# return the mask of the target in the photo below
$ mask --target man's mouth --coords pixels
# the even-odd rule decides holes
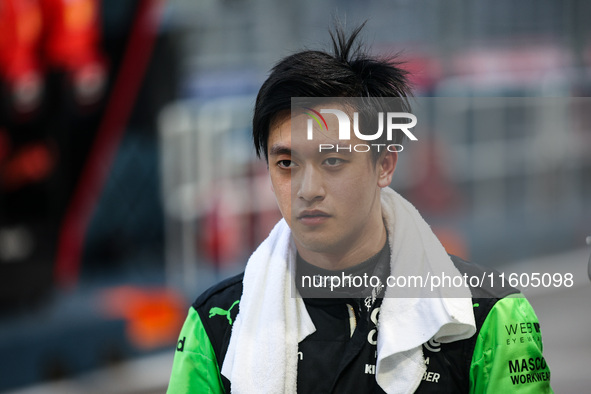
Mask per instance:
[[[322,223],[332,216],[323,211],[317,210],[306,210],[308,211],[303,211],[296,217],[300,222],[306,225],[316,225]]]

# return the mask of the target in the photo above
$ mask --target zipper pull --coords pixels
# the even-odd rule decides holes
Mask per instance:
[[[354,309],[350,304],[346,304],[349,315],[350,331],[350,337],[352,337],[357,325],[357,321]]]

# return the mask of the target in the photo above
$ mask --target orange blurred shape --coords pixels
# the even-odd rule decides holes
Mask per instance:
[[[15,190],[27,184],[41,181],[47,178],[50,174],[54,166],[55,159],[47,146],[42,143],[35,143],[21,148],[9,158],[7,159],[5,163],[0,169],[0,180],[4,188],[8,190]]]
[[[457,256],[463,259],[469,259],[469,255],[465,240],[461,233],[453,229],[444,227],[440,227],[432,226],[432,230],[439,240],[445,249],[447,253]]]
[[[101,310],[107,318],[126,320],[126,334],[129,341],[137,348],[147,350],[175,343],[186,314],[186,302],[180,294],[170,289],[161,287],[142,288],[127,285],[104,290],[99,297]]]

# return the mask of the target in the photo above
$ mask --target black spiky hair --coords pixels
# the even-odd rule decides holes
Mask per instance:
[[[319,98],[342,97],[389,98],[402,99],[404,109],[409,110],[407,98],[412,95],[406,71],[399,67],[401,63],[392,58],[382,59],[368,55],[358,36],[365,25],[365,22],[347,35],[342,27],[338,26],[330,32],[333,49],[332,53],[310,50],[295,53],[279,61],[273,68],[269,76],[260,89],[256,100],[253,119],[253,138],[255,150],[258,157],[264,156],[268,162],[268,136],[273,122],[279,114],[291,110],[291,97],[306,97]],[[401,143],[403,136],[391,143]]]

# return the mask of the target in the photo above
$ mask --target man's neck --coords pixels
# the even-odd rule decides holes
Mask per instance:
[[[296,261],[296,286],[303,298],[334,298],[338,299],[349,298],[365,298],[372,295],[373,299],[381,294],[381,289],[376,289],[375,278],[379,279],[381,284],[385,283],[390,272],[390,249],[387,240],[381,250],[370,258],[347,269],[339,270],[326,270],[306,262],[298,253]],[[369,282],[358,282],[358,278],[369,278]],[[349,282],[344,278],[349,277]]]

